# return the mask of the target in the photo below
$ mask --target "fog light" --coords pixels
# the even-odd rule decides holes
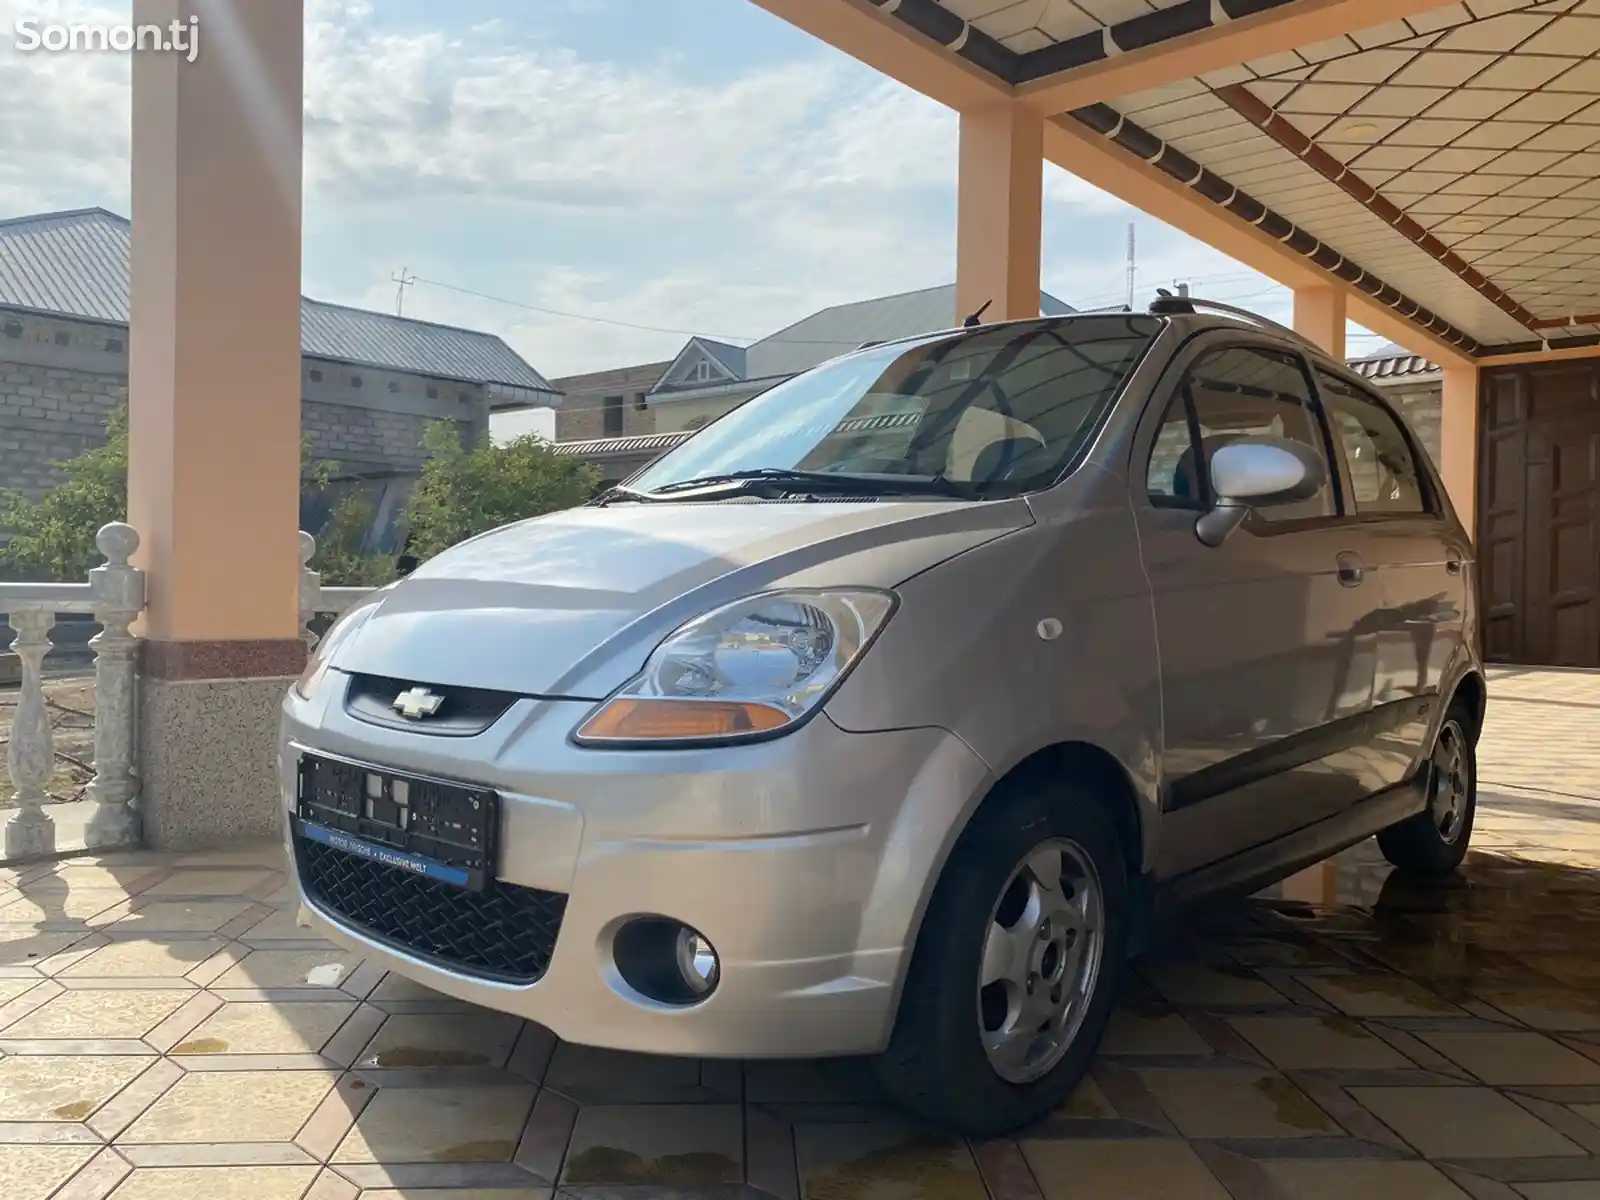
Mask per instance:
[[[695,931],[686,926],[679,929],[676,941],[676,954],[678,969],[685,983],[695,995],[705,995],[716,985],[719,971],[719,964],[715,951],[707,940]]]

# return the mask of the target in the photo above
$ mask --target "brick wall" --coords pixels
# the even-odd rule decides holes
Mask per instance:
[[[641,407],[641,397],[655,385],[671,363],[661,362],[552,380],[552,386],[564,394],[556,410],[556,441],[586,440],[608,436],[630,436],[657,432],[655,412],[650,406]],[[621,428],[606,428],[606,402],[607,397],[621,397]]]
[[[16,489],[35,500],[64,478],[58,464],[104,442],[106,416],[127,399],[126,328],[0,311],[0,489]],[[342,474],[414,473],[423,462],[422,434],[430,420],[445,419],[456,422],[469,445],[486,437],[488,402],[482,386],[306,359],[302,371],[301,423],[317,458],[339,462]]]

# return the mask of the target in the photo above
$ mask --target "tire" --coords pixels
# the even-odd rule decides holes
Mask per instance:
[[[1128,884],[1123,848],[1100,798],[1085,789],[1023,781],[992,794],[959,838],[933,894],[914,950],[890,1044],[874,1061],[874,1070],[888,1095],[920,1120],[945,1131],[974,1139],[1000,1135],[1041,1119],[1059,1107],[1083,1078],[1109,1020],[1125,958]],[[1039,1015],[1056,1028],[1054,1046],[1036,1034],[1007,1036]],[[1038,882],[1056,874],[1057,892]],[[983,972],[1002,978],[983,988]]]
[[[1471,711],[1461,700],[1452,704],[1439,731],[1427,767],[1428,808],[1380,833],[1377,840],[1384,858],[1404,873],[1423,878],[1438,878],[1451,874],[1461,865],[1468,849],[1475,815],[1476,795],[1476,760]]]

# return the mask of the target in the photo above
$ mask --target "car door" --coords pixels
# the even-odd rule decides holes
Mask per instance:
[[[1444,679],[1455,657],[1465,650],[1470,548],[1445,515],[1445,506],[1414,438],[1390,406],[1370,391],[1323,367],[1316,368],[1319,395],[1349,482],[1349,502],[1358,525],[1360,553],[1376,568],[1384,602],[1375,620],[1377,638],[1371,735],[1374,763],[1386,786],[1398,783],[1411,771],[1422,755]]]
[[[1280,346],[1213,334],[1197,339],[1169,372],[1136,439],[1133,479],[1143,562],[1152,588],[1161,666],[1163,714],[1163,819],[1158,871],[1164,878],[1178,875],[1333,816],[1366,793],[1362,740],[1374,684],[1376,640],[1370,612],[1379,606],[1379,585],[1354,552],[1350,525],[1342,512],[1339,479],[1303,357]],[[1218,547],[1203,545],[1195,533],[1195,520],[1212,506],[1207,456],[1230,438],[1263,434],[1289,438],[1311,448],[1326,464],[1328,479],[1318,496],[1291,504],[1259,508]]]

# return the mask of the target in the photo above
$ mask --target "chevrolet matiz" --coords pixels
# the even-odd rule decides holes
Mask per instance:
[[[1485,709],[1471,544],[1426,453],[1389,403],[1354,373],[1281,327],[1224,306],[1164,296],[1146,313],[1085,314],[969,326],[862,348],[789,379],[725,415],[585,507],[528,520],[467,540],[367,598],[328,631],[284,703],[280,763],[287,838],[314,927],[372,962],[451,996],[530,1019],[579,1045],[698,1057],[871,1056],[886,1090],[921,1119],[975,1137],[1012,1130],[1056,1109],[1088,1068],[1126,963],[1174,907],[1201,895],[1256,889],[1372,835],[1398,869],[1437,876],[1461,863],[1473,827],[1476,741]]]

